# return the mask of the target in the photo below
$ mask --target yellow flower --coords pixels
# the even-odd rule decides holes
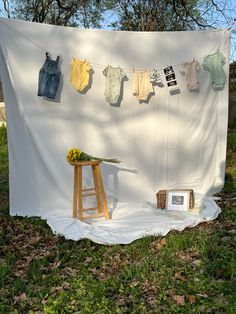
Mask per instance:
[[[80,158],[80,154],[81,156],[82,151],[77,148],[73,148],[69,150],[66,158],[68,163],[75,161],[78,161]]]
[[[68,163],[76,162],[77,161],[81,161],[96,160],[109,162],[120,163],[121,161],[116,159],[112,159],[102,158],[96,157],[89,155],[77,148],[71,148],[68,152],[66,159]]]

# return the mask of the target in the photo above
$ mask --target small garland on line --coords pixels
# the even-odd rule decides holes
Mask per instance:
[[[68,163],[70,163],[82,161],[90,161],[95,160],[108,162],[115,163],[120,163],[121,161],[117,159],[112,159],[96,157],[89,155],[86,153],[82,151],[78,148],[73,148],[69,150],[66,158]]]

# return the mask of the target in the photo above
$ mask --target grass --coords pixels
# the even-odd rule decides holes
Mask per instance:
[[[227,159],[226,177],[225,188],[224,186],[224,191],[229,192],[235,192],[236,190],[236,122],[233,123],[233,124],[229,126],[228,137]]]
[[[223,212],[216,221],[202,224],[192,229],[187,229],[182,232],[171,232],[165,237],[149,237],[138,240],[129,245],[104,246],[96,244],[89,240],[84,240],[77,242],[53,235],[50,229],[44,221],[38,218],[9,217],[8,190],[8,172],[6,127],[0,128],[0,239],[0,313],[44,313],[48,314],[75,313],[230,313],[236,313],[236,263],[235,248],[236,226],[235,220],[236,212],[234,203],[229,197],[235,191],[236,183],[236,174],[235,170],[236,160],[236,123],[229,128],[227,159],[226,182],[222,195],[224,199],[220,203]]]

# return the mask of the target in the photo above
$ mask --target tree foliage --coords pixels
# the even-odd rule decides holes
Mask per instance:
[[[67,26],[74,26],[78,25],[87,28],[98,28],[102,26],[123,30],[134,31],[153,31],[186,30],[200,28],[212,28],[222,26],[230,26],[235,18],[234,14],[236,6],[234,0],[121,0],[117,1],[111,0],[2,0],[4,9],[8,17],[18,18],[36,22]]]
[[[197,0],[178,1],[164,0],[136,0],[132,1],[128,0],[121,0],[117,6],[118,20],[112,25],[115,27],[122,30],[147,31],[161,31],[180,30],[191,29],[195,27],[195,19],[200,25],[204,22],[197,7]]]
[[[102,1],[88,0],[90,1],[82,0],[13,0],[10,4],[12,17],[35,22],[66,26],[75,26],[79,25],[86,28],[92,28],[97,27],[98,29],[101,25],[102,19],[102,14],[106,8],[106,4]],[[6,2],[8,0],[2,0]]]
[[[187,30],[191,29],[202,28],[200,29],[219,27],[219,25],[229,25],[233,18],[232,14],[236,6],[233,0],[224,0],[226,1],[218,0],[120,0],[113,9],[117,15],[117,19],[113,24],[114,27],[124,30],[149,31]]]

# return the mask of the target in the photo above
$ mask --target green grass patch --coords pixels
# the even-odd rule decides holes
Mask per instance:
[[[8,154],[7,141],[7,137],[6,126],[2,125],[1,127],[0,125],[0,177],[8,174]]]
[[[8,163],[6,127],[0,127],[0,177],[1,181],[0,190],[1,205],[0,210],[0,313],[45,313],[50,314],[73,313],[78,312],[82,314],[91,313],[213,313],[236,313],[236,264],[235,260],[236,214],[236,207],[228,200],[220,203],[223,212],[216,221],[202,224],[195,228],[187,229],[182,232],[171,232],[165,237],[146,237],[127,245],[104,246],[96,244],[89,240],[76,241],[66,240],[62,237],[53,235],[51,230],[44,220],[38,218],[14,217],[9,217],[8,186]],[[231,195],[235,190],[236,179],[235,140],[236,136],[235,127],[231,125],[228,139],[226,181],[223,195]]]

